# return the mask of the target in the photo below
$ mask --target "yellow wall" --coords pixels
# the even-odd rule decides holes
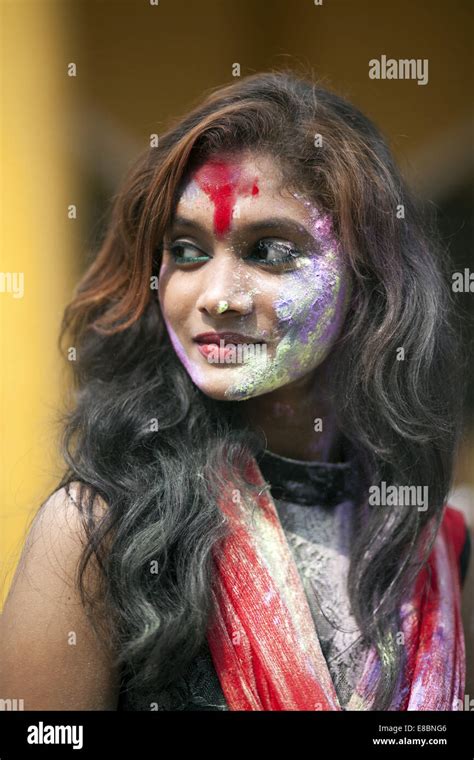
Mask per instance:
[[[11,292],[0,292],[1,402],[0,556],[1,560],[0,591],[5,595],[31,510],[37,508],[55,482],[58,471],[55,452],[54,414],[62,388],[62,371],[56,344],[60,314],[75,278],[75,229],[66,214],[67,202],[79,202],[74,168],[70,163],[66,146],[68,130],[68,92],[70,85],[65,74],[67,28],[59,12],[60,3],[22,2],[1,4],[2,39],[2,94],[1,259],[0,271],[24,274],[24,295],[16,299]]]

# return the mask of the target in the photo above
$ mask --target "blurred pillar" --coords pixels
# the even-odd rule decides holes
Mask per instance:
[[[0,606],[4,602],[29,520],[54,485],[59,470],[55,414],[63,390],[64,372],[57,347],[57,336],[63,307],[74,284],[76,255],[77,223],[68,219],[67,208],[70,203],[79,203],[75,171],[69,156],[73,134],[68,123],[70,116],[69,100],[74,97],[74,79],[67,77],[67,65],[73,54],[67,33],[69,28],[66,4],[54,1],[30,2],[4,0],[1,4],[1,126],[2,146],[0,240],[0,296],[1,426],[0,447]]]

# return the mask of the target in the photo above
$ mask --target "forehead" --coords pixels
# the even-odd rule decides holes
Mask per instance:
[[[257,220],[263,213],[284,214],[304,223],[308,216],[308,205],[303,204],[300,199],[287,188],[281,166],[277,158],[263,154],[244,153],[229,156],[221,155],[211,157],[189,176],[179,197],[175,215],[198,220],[207,223],[217,235],[224,235],[236,224],[238,219],[244,215],[247,221]]]

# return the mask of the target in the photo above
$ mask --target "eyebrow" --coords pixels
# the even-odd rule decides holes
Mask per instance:
[[[305,237],[307,243],[313,245],[317,242],[315,238],[303,224],[287,217],[270,217],[265,219],[261,219],[239,225],[239,228],[234,230],[234,236],[241,237],[246,233],[252,233],[264,230],[280,231],[283,227],[293,235]],[[181,216],[175,216],[170,226],[171,231],[177,228],[186,228],[192,230],[197,230],[209,235],[209,230],[198,221]]]

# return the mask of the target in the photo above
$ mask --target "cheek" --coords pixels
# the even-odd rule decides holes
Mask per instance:
[[[279,329],[283,332],[293,331],[297,330],[302,339],[309,338],[322,319],[331,316],[337,316],[341,305],[344,276],[344,272],[330,263],[310,262],[303,271],[298,271],[285,286],[284,292],[275,300],[273,306]]]
[[[175,272],[168,274],[166,267],[162,267],[160,274],[158,285],[158,298],[163,318],[166,324],[172,326],[175,331],[178,331],[180,326],[183,322],[185,314],[189,312],[190,289],[184,287],[180,277],[180,273]]]
[[[326,356],[339,333],[346,312],[349,287],[347,272],[337,259],[331,257],[323,261],[315,260],[297,272],[285,286],[284,292],[273,303],[277,335],[279,339],[276,354],[277,361],[290,362],[295,369],[304,369],[315,366]]]
[[[347,308],[351,287],[350,274],[343,256],[341,246],[334,233],[332,220],[329,214],[321,214],[312,203],[300,197],[309,212],[313,234],[319,241],[321,254],[302,261],[302,265],[295,273],[282,295],[275,303],[275,312],[281,328],[286,331],[290,330],[293,339],[297,339],[299,344],[303,346],[309,343],[322,342],[333,342],[344,318]]]

